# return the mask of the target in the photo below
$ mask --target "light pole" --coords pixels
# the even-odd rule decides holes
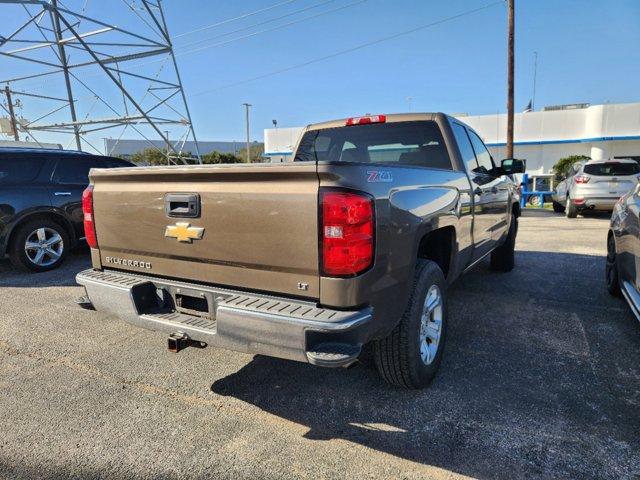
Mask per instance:
[[[246,162],[250,164],[250,134],[249,113],[249,109],[252,105],[248,103],[242,103],[245,107],[246,125],[246,150],[247,148],[246,157]]]
[[[411,96],[406,97],[406,99],[408,103],[408,111],[411,112],[412,112],[412,105],[413,97]]]
[[[170,145],[169,138],[169,131],[167,130],[164,131],[167,145],[166,151],[167,161],[167,165],[170,165],[170,156],[169,143]]]

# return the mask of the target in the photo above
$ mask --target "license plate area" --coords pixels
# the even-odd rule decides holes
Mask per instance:
[[[205,292],[194,289],[169,285],[155,285],[155,289],[159,307],[158,313],[162,313],[175,312],[187,315],[211,320],[215,320],[216,298],[212,292]],[[144,312],[148,314],[153,312]]]
[[[185,294],[175,294],[175,301],[176,311],[186,314],[207,318],[213,318],[209,308],[209,304],[206,295],[202,294],[199,296],[193,296]]]

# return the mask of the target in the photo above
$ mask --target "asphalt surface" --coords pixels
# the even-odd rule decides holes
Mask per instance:
[[[609,297],[603,284],[607,217],[570,220],[545,212],[527,214],[520,222],[516,270],[507,274],[490,273],[487,263],[477,266],[450,290],[450,322],[448,342],[440,373],[429,389],[417,392],[399,391],[380,382],[374,369],[362,364],[345,370],[326,370],[304,364],[213,349],[188,349],[177,355],[166,352],[164,335],[136,329],[114,318],[77,308],[72,301],[83,292],[74,283],[74,273],[90,265],[85,252],[75,253],[62,270],[38,275],[14,273],[6,262],[0,262],[0,477],[5,478],[354,478],[575,478],[637,478],[640,474],[640,327],[622,300]]]

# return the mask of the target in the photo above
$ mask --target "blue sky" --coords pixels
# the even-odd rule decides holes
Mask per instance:
[[[261,139],[262,129],[270,127],[273,117],[284,127],[357,114],[408,111],[410,96],[412,111],[468,112],[475,115],[505,110],[506,38],[506,3],[501,3],[476,13],[344,55],[245,84],[217,90],[224,86],[302,63],[492,3],[487,0],[369,0],[362,3],[279,30],[177,57],[199,136],[204,139],[238,139],[244,136],[243,101],[252,103],[252,137]],[[516,8],[516,109],[523,109],[533,94],[533,51],[539,52],[536,106],[563,103],[586,102],[594,103],[640,101],[640,2],[636,0],[566,0],[518,0]],[[250,0],[239,2],[164,1],[172,36],[278,3],[274,0]],[[266,12],[199,33],[175,38],[177,52],[193,49],[180,46],[297,10],[320,2],[316,0],[298,0]],[[351,3],[353,0],[336,0],[326,5],[253,30],[258,30]]]
[[[251,102],[251,139],[262,140],[263,129],[272,127],[271,119],[277,119],[280,127],[297,126],[330,119],[363,114],[414,111],[441,111],[452,113],[486,114],[506,111],[506,1],[491,0],[248,0],[238,1],[168,0],[162,1],[198,138],[202,140],[244,140],[244,102]],[[533,95],[533,51],[539,54],[536,106],[566,103],[640,102],[640,0],[516,0],[516,109],[522,111]],[[96,100],[94,94],[73,80],[78,118],[107,118],[125,113],[121,95],[96,65],[75,72],[88,86],[105,95],[103,102]],[[64,4],[77,10],[89,6],[85,13],[124,28],[135,28],[138,33],[145,34],[133,6],[142,11],[138,1],[66,0]],[[65,96],[63,76],[58,74],[12,84],[12,89],[44,95]],[[0,77],[13,78],[43,69],[38,64],[15,61],[0,56]],[[5,24],[0,33],[10,32],[24,21],[25,8],[19,5],[2,7]],[[32,97],[23,98],[18,114],[32,120],[52,109]],[[125,63],[124,68],[149,75],[168,65],[156,57]],[[83,137],[99,148],[103,137],[138,138],[132,127],[125,131],[101,130]],[[148,90],[149,82],[127,80],[128,88],[139,88],[136,99],[144,97],[147,107],[155,103]],[[68,112],[65,108],[46,121],[68,121]],[[72,63],[84,60],[78,49],[68,48]],[[52,53],[46,48],[33,51],[51,62]],[[41,141],[60,141],[54,134],[42,134]],[[84,22],[79,29],[84,33],[98,26]],[[181,126],[169,131],[173,139],[179,137]],[[265,11],[236,20],[226,21],[259,10]],[[40,33],[24,31],[37,39]],[[241,38],[267,29],[272,31]],[[3,49],[23,47],[15,44]]]

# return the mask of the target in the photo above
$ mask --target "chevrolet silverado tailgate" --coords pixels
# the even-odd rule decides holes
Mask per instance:
[[[100,259],[104,268],[143,272],[160,276],[255,290],[276,292],[317,299],[319,292],[318,240],[318,193],[319,183],[315,164],[304,163],[135,168],[92,171],[94,214]],[[193,218],[193,200],[198,202],[199,214]]]

